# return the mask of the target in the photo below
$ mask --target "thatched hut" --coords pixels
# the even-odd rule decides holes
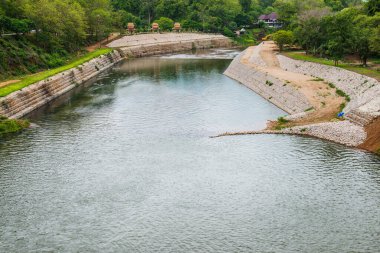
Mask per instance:
[[[181,24],[177,22],[174,24],[173,31],[180,32],[181,30]]]
[[[129,33],[134,33],[135,31],[135,24],[133,23],[129,23],[128,22],[127,27]]]
[[[152,26],[152,31],[154,32],[155,31],[159,31],[160,27],[159,29],[159,24],[157,23],[153,23]]]

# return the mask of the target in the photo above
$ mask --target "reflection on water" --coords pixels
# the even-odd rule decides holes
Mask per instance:
[[[265,126],[265,120],[276,118],[284,113],[249,90],[221,74],[228,65],[230,60],[212,59],[175,59],[166,57],[139,59],[124,62],[88,87],[78,89],[68,96],[32,116],[33,120],[38,126],[0,144],[0,243],[0,252],[256,252],[378,252],[380,231],[380,158],[368,153],[315,139],[285,136],[243,136],[213,139],[207,137],[225,131],[258,129]]]

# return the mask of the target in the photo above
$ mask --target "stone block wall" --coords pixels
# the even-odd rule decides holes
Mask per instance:
[[[69,91],[78,85],[88,80],[103,71],[111,67],[122,59],[122,57],[118,51],[114,51],[108,54],[103,55],[77,67],[63,72],[31,85],[0,99],[0,114],[10,118],[20,118],[51,101],[56,98]]]
[[[191,50],[194,49],[217,48],[222,47],[230,47],[233,43],[227,38],[215,38],[211,39],[202,39],[178,41],[166,42],[159,42],[152,44],[144,44],[132,46],[124,47],[119,48],[123,53],[125,55],[129,57],[140,57],[172,53]]]

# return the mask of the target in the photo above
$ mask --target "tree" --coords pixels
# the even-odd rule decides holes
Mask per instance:
[[[95,34],[95,38],[98,40],[105,35],[108,31],[112,20],[110,12],[104,9],[94,9],[90,14],[89,18],[89,22],[90,30]]]
[[[353,17],[357,16],[358,10],[351,8],[349,9],[345,9],[338,13],[334,15],[325,17],[322,22],[323,32],[327,36],[327,40],[324,44],[325,49],[326,47],[326,52],[334,61],[337,66],[338,61],[342,59],[345,54],[350,53],[355,46]]]
[[[276,9],[279,15],[279,19],[284,22],[285,26],[287,26],[292,23],[292,21],[296,19],[297,11],[298,11],[294,1],[282,0],[276,0],[273,5]]]
[[[182,0],[159,0],[156,6],[156,12],[157,16],[163,17],[161,16],[172,18],[170,19],[178,20],[184,17],[186,13],[186,2]]]
[[[353,33],[354,33],[355,44],[354,50],[358,53],[363,65],[363,66],[367,66],[367,60],[372,51],[371,48],[371,41],[372,35],[376,33],[375,29],[376,23],[380,24],[380,14],[376,17],[371,17],[364,15],[360,15],[355,18],[354,23],[355,25]]]
[[[322,9],[318,9],[306,11],[302,13],[298,16],[298,24],[295,30],[295,38],[298,44],[300,44],[306,51],[306,53],[313,52],[311,53],[316,54],[317,50],[324,41],[326,36],[323,34],[321,20],[330,14],[329,8],[324,8]]]
[[[292,44],[294,40],[294,35],[292,31],[280,30],[275,33],[274,33],[272,37],[275,42],[279,47],[280,51],[283,51],[284,45],[288,44]]]
[[[113,13],[113,24],[115,28],[119,29],[119,31],[122,35],[124,32],[126,28],[127,30],[128,24],[128,23],[132,22],[133,23],[136,25],[140,25],[141,24],[141,20],[137,17],[123,10],[118,10],[118,11]]]
[[[154,22],[158,23],[160,27],[161,30],[167,31],[172,29],[174,24],[174,21],[172,19],[165,17],[161,17],[161,18],[155,21]]]
[[[250,11],[252,3],[252,0],[239,0],[239,4],[241,5],[243,12],[248,13]]]
[[[380,0],[369,0],[365,5],[366,10],[368,14],[369,15],[373,16],[374,15],[378,12],[380,12]]]

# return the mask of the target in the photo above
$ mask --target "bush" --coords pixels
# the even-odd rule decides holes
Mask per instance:
[[[228,37],[235,37],[235,33],[228,28],[226,26],[223,30],[223,34]]]
[[[280,30],[278,31],[272,35],[273,39],[279,47],[280,51],[282,51],[284,47],[284,45],[288,44],[292,44],[294,40],[294,35],[292,31]]]
[[[6,136],[6,135],[19,132],[26,128],[28,128],[30,124],[29,122],[25,120],[7,119],[6,117],[2,116],[0,116],[0,138]]]
[[[172,29],[174,25],[174,21],[172,19],[165,17],[161,17],[161,18],[153,22],[160,24],[159,25],[160,29],[164,31],[167,31],[172,30]]]

